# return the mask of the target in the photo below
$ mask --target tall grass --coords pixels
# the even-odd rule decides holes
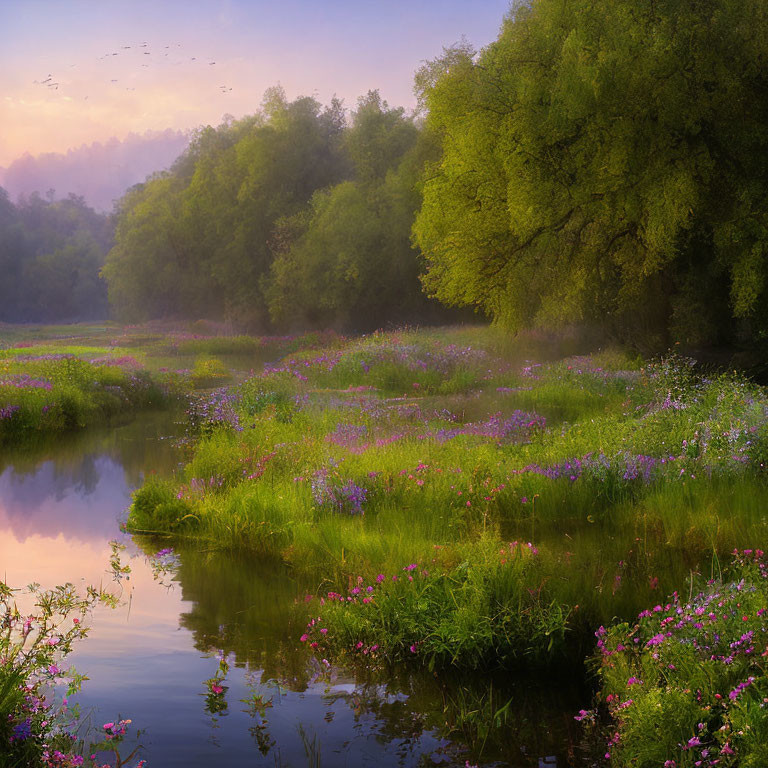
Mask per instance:
[[[339,594],[358,576],[368,584],[380,573],[397,574],[410,563],[431,563],[437,548],[458,565],[468,546],[500,552],[514,539],[538,548],[537,567],[515,578],[538,601],[537,628],[552,625],[565,644],[584,649],[594,624],[630,615],[661,589],[675,589],[687,575],[734,546],[748,546],[768,525],[760,501],[764,497],[768,400],[763,390],[736,376],[702,375],[690,362],[672,357],[643,365],[614,351],[550,362],[517,359],[488,328],[431,332],[403,331],[335,342],[329,348],[298,351],[270,364],[241,384],[209,394],[191,409],[197,437],[192,458],[174,482],[161,486],[154,481],[136,493],[129,524],[136,530],[158,530],[205,541],[209,545],[279,559]],[[497,620],[489,637],[463,646],[459,633],[451,638],[455,654],[433,650],[418,657],[426,664],[483,666],[489,658],[504,664],[549,647],[531,626],[518,633]],[[414,627],[430,625],[430,600],[394,596],[392,605],[408,605],[397,628],[390,616],[388,654],[412,658],[401,650],[422,642]],[[456,590],[445,586],[463,580],[444,563],[428,594],[460,625]],[[515,593],[505,592],[495,614],[481,597],[466,627],[514,613]],[[332,614],[341,638],[370,632],[339,610]],[[499,575],[483,555],[482,577],[467,590],[482,597]],[[525,645],[525,632],[537,641]]]

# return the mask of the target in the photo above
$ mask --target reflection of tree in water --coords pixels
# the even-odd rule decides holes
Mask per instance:
[[[182,598],[192,603],[192,609],[180,617],[180,625],[193,633],[195,647],[202,651],[217,648],[235,656],[237,665],[261,669],[263,679],[282,679],[293,690],[305,690],[308,678],[303,655],[293,651],[300,628],[305,620],[302,613],[294,609],[295,601],[303,599],[305,593],[284,567],[272,562],[261,562],[245,555],[197,552],[190,549],[180,551],[181,564],[177,576],[182,588]]]
[[[77,471],[75,478],[74,488],[78,495],[88,495],[94,492],[99,482],[100,477],[97,465],[97,457],[93,453],[82,456]],[[64,493],[67,489],[66,486],[69,480],[69,475],[62,473],[61,469],[54,464],[54,472],[57,485],[61,482],[64,486]]]
[[[42,436],[13,451],[5,451],[0,460],[0,474],[10,467],[14,476],[21,479],[35,475],[46,461],[52,463],[57,496],[72,488],[84,494],[91,493],[98,483],[97,461],[108,457],[123,468],[127,486],[138,487],[146,473],[155,471],[167,474],[176,467],[181,457],[174,440],[184,433],[177,414],[165,410],[145,413],[124,424],[89,428],[81,431],[52,436]]]
[[[424,669],[329,669],[309,658],[297,639],[307,618],[296,602],[302,602],[307,591],[285,569],[276,564],[255,561],[251,556],[181,550],[178,576],[184,600],[192,604],[191,610],[181,616],[181,625],[192,632],[196,649],[232,658],[234,666],[246,668],[246,680],[251,698],[242,702],[254,721],[250,730],[259,751],[266,755],[275,743],[269,731],[269,702],[276,696],[275,679],[290,692],[288,698],[317,685],[326,686],[321,698],[327,724],[333,722],[341,706],[351,709],[356,727],[350,737],[376,740],[398,763],[411,762],[422,753],[425,733],[442,740],[445,763],[464,765],[464,761],[538,767],[539,757],[556,756],[558,766],[572,765],[578,752],[579,728],[572,715],[591,700],[582,680],[562,675],[555,680],[525,679],[511,675],[480,676],[435,675]],[[145,549],[151,552],[153,545],[146,541]]]
[[[353,692],[335,691],[331,686],[325,698],[330,707],[342,700],[351,708],[361,729],[374,731],[379,742],[396,744],[401,755],[419,753],[420,741],[426,732],[448,741],[443,751],[447,757],[457,758],[457,746],[462,760],[469,758],[470,762],[491,762],[495,765],[538,766],[540,758],[554,756],[560,766],[572,765],[581,752],[581,731],[573,719],[573,712],[591,697],[581,681],[561,677],[556,680],[529,679],[497,674],[492,677],[445,674],[439,677],[424,670],[380,670],[368,675],[359,675]]]

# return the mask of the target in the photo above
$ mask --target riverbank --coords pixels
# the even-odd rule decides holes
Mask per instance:
[[[180,624],[195,631],[195,646],[220,664],[205,680],[206,711],[217,717],[227,715],[228,685],[242,687],[236,668],[244,663],[298,691],[312,685],[344,685],[350,674],[379,718],[386,719],[388,695],[407,695],[412,719],[422,705],[435,731],[463,744],[469,761],[506,760],[509,750],[533,743],[531,726],[510,737],[510,707],[532,705],[538,729],[549,717],[520,694],[521,680],[540,681],[542,702],[552,693],[553,675],[578,692],[552,710],[562,722],[538,748],[568,755],[604,747],[603,725],[631,744],[625,711],[601,706],[591,716],[600,724],[583,731],[591,695],[583,675],[600,627],[619,634],[649,607],[668,604],[667,594],[688,594],[690,580],[730,585],[734,577],[725,573],[732,549],[754,549],[765,539],[767,392],[737,374],[703,369],[680,357],[644,362],[612,349],[585,356],[547,344],[513,342],[489,327],[377,333],[360,339],[323,335],[244,342],[235,337],[186,339],[183,358],[188,369],[172,368],[189,400],[183,447],[158,475],[151,450],[131,472],[134,493],[128,523],[134,543],[148,559],[172,546],[179,565],[177,577],[196,607]],[[144,330],[124,333],[134,346],[124,346],[154,378],[168,372],[172,341]],[[198,362],[226,376],[206,383],[230,384],[195,392],[191,373]],[[627,684],[623,671],[604,678],[601,702]],[[258,717],[266,720],[270,690],[262,686],[253,694]],[[615,765],[629,764],[639,755],[630,747],[608,750]],[[262,640],[275,600],[282,605],[269,623],[280,639]],[[426,684],[436,672],[447,683],[441,694]],[[436,708],[435,696],[444,696],[445,731]],[[147,425],[147,434],[159,436],[170,427]],[[635,727],[654,729],[638,714]]]
[[[629,620],[657,597],[683,587],[691,571],[709,572],[717,558],[737,547],[749,547],[764,534],[764,468],[768,400],[764,390],[735,375],[710,374],[675,356],[647,364],[613,351],[547,362],[510,353],[493,330],[476,328],[376,334],[285,357],[235,387],[218,390],[197,401],[190,414],[198,435],[190,462],[173,481],[150,481],[135,494],[128,523],[132,530],[166,534],[285,563],[321,585],[305,636],[323,658],[365,654],[430,666],[475,669],[537,664],[544,667],[584,658],[591,648],[595,628],[617,617]]]

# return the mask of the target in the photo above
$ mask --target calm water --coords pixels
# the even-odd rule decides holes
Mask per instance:
[[[107,582],[111,539],[127,545],[123,559],[133,570],[122,586],[122,606],[116,610],[99,609],[93,617],[91,634],[69,659],[90,678],[77,699],[95,727],[119,717],[131,718],[138,738],[150,767],[243,766],[464,766],[470,743],[481,765],[567,766],[578,737],[572,714],[588,702],[588,695],[576,685],[555,683],[532,686],[530,681],[504,678],[455,680],[424,674],[393,674],[385,680],[335,670],[321,679],[302,652],[291,608],[313,585],[298,585],[290,574],[271,564],[188,548],[179,550],[180,565],[175,575],[157,579],[148,556],[165,544],[134,539],[118,531],[132,492],[148,472],[172,473],[183,456],[176,442],[182,427],[166,414],[152,414],[112,430],[92,431],[22,454],[0,456],[0,570],[11,585]],[[205,682],[215,674],[222,656],[230,662],[224,711],[209,712]],[[488,734],[490,716],[511,700],[501,727]],[[241,701],[257,693],[273,706],[254,710]]]

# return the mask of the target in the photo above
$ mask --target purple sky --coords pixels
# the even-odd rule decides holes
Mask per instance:
[[[432,58],[463,35],[478,48],[494,40],[510,0],[207,0],[0,0],[0,167],[23,153],[60,152],[81,144],[150,129],[186,129],[209,123],[216,125],[227,112],[237,117],[256,111],[265,89],[280,82],[290,99],[307,93],[326,103],[335,92],[350,107],[369,89],[378,88],[391,105],[413,106],[412,75],[422,60]]]

